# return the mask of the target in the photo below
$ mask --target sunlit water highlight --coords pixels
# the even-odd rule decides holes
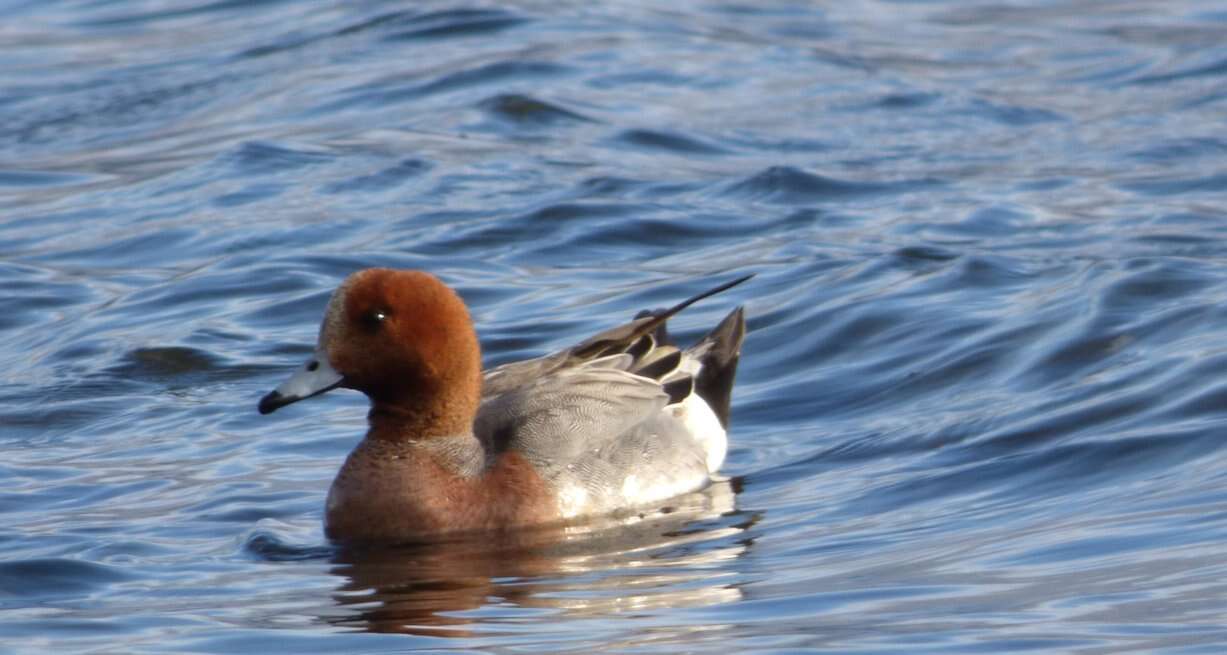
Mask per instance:
[[[1217,2],[763,2],[747,3],[41,2],[0,0],[0,513],[0,651],[9,652],[777,651],[854,652],[1218,652],[1227,646],[1227,379],[1227,12]],[[254,403],[310,352],[326,296],[348,272],[371,265],[427,268],[454,284],[471,305],[490,364],[539,354],[747,271],[756,279],[680,316],[675,331],[688,338],[744,302],[751,327],[740,369],[726,482],[632,525],[573,536],[547,548],[476,548],[470,543],[378,551],[337,549],[322,536],[322,503],[331,477],[364,428],[364,402],[354,394],[334,394],[261,418]]]

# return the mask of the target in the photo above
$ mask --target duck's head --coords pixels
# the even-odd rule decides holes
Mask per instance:
[[[376,411],[467,413],[470,420],[480,396],[480,350],[469,314],[461,297],[434,276],[420,271],[377,269],[362,270],[349,276],[331,296],[320,330],[315,354],[287,380],[260,400],[258,408],[262,415],[339,387],[358,390],[369,396]]]

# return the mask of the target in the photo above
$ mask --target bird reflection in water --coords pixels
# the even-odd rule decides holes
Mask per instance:
[[[379,633],[402,633],[440,637],[464,637],[497,634],[501,625],[511,632],[525,610],[539,610],[563,617],[591,617],[659,608],[696,607],[737,601],[742,596],[726,565],[713,566],[743,555],[753,543],[746,531],[758,520],[757,515],[735,510],[734,503],[740,480],[718,480],[705,489],[678,498],[668,507],[651,513],[603,519],[581,525],[518,532],[511,536],[458,538],[450,541],[392,547],[345,546],[335,555],[333,573],[346,579],[333,595],[342,612],[327,619],[331,624]]]

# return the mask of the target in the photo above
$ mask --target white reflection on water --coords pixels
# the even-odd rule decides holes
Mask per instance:
[[[740,600],[741,592],[732,573],[721,564],[744,555],[752,541],[740,537],[758,518],[736,513],[734,484],[725,478],[698,492],[679,498],[664,511],[605,519],[559,529],[524,533],[496,544],[479,538],[393,548],[343,549],[332,572],[346,580],[334,597],[347,612],[325,618],[330,623],[376,632],[392,632],[451,637],[470,636],[476,627],[483,634],[515,623],[520,610],[550,611],[569,618],[591,618],[668,608],[700,607]]]

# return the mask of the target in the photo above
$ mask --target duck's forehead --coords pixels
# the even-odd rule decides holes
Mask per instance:
[[[367,269],[353,274],[344,280],[331,297],[321,326],[320,337],[321,345],[331,338],[339,338],[350,321],[373,310],[391,311],[411,315],[447,314],[457,303],[463,309],[462,301],[434,276],[418,271],[394,271],[386,269]]]
[[[348,277],[333,293],[326,308],[324,318],[321,324],[319,336],[320,346],[324,345],[330,335],[337,335],[342,332],[352,291],[357,281],[359,273]]]

